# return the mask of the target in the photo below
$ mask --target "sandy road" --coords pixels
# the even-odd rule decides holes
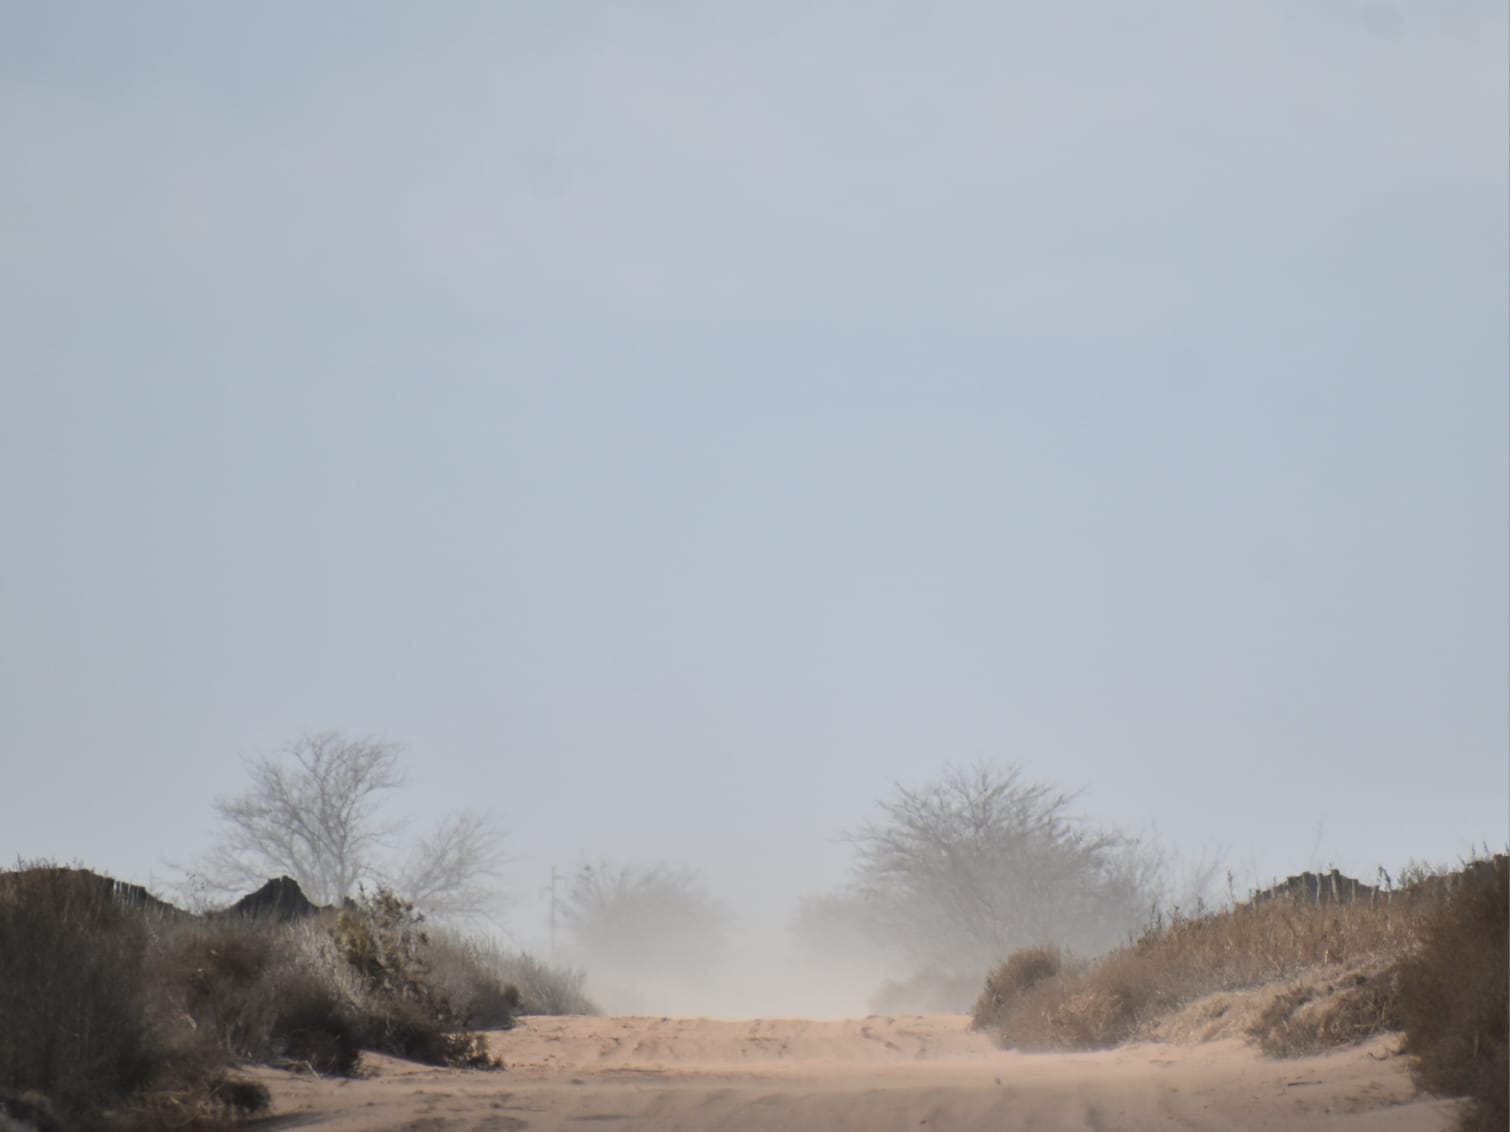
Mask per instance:
[[[1143,1045],[1090,1054],[1027,1055],[1000,1051],[953,1016],[903,1016],[830,1021],[775,1019],[744,1021],[638,1018],[533,1018],[492,1041],[510,1067],[503,1073],[436,1070],[373,1056],[371,1077],[343,1083],[264,1071],[279,1114],[262,1127],[348,1132],[556,1132],[591,1129],[704,1132],[854,1132],[1064,1129],[1090,1132],[1225,1129],[1438,1132],[1449,1124],[1450,1106],[1414,1096],[1404,1065],[1388,1040],[1321,1058],[1272,1062],[1235,1040],[1195,1046]]]

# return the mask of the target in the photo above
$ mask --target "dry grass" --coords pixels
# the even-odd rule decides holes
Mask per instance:
[[[1350,970],[1332,979],[1299,981],[1275,994],[1247,1030],[1266,1054],[1282,1057],[1303,1056],[1344,1045],[1355,1044],[1373,1036],[1399,1028],[1398,977],[1393,964],[1374,964],[1367,970]]]
[[[989,975],[972,1011],[972,1026],[976,1029],[984,1029],[996,1023],[1010,1004],[1021,1002],[1026,993],[1035,986],[1060,974],[1064,966],[1064,957],[1058,949],[1045,947],[1018,950]]]
[[[1066,963],[1051,949],[1017,952],[990,976],[975,1009],[975,1026],[994,1029],[1003,1045],[1027,1049],[1101,1049],[1138,1037],[1243,1033],[1275,1057],[1310,1054],[1403,1028],[1417,1083],[1429,1092],[1467,1098],[1461,1128],[1471,1132],[1510,1126],[1510,1043],[1510,860],[1503,856],[1472,861],[1456,873],[1418,876],[1410,887],[1386,899],[1344,904],[1271,897],[1198,918],[1157,925],[1134,943],[1093,963]]]
[[[11,873],[0,891],[0,1086],[19,1103],[19,1097],[69,1098],[72,1103],[97,1109],[108,1109],[152,1081],[163,1067],[164,1055],[146,1023],[145,994],[141,974],[148,936],[144,916],[123,908],[108,891],[72,869]]]
[[[976,1026],[994,1029],[1004,1045],[1024,1048],[1103,1049],[1152,1032],[1159,1022],[1204,996],[1313,977],[1319,972],[1352,979],[1320,994],[1313,988],[1295,992],[1262,1015],[1257,1031],[1269,1049],[1312,1049],[1353,1040],[1394,1026],[1392,981],[1376,974],[1414,946],[1446,898],[1441,885],[1424,885],[1386,900],[1355,903],[1316,903],[1285,898],[1256,901],[1206,915],[1155,923],[1139,940],[1092,963],[1063,962],[1056,973],[1023,984],[1010,970],[1024,952],[1013,956],[993,974],[976,1008]]]
[[[480,1029],[507,1028],[516,1015],[597,1015],[600,1008],[583,992],[584,972],[547,963],[528,953],[507,949],[492,941],[465,937],[441,930],[430,934],[431,980],[461,1006],[472,1027]]]
[[[235,916],[198,918],[143,900],[122,886],[89,871],[37,865],[0,872],[0,1128],[22,1120],[34,1126],[115,1130],[210,1126],[265,1108],[267,1091],[227,1073],[236,1063],[274,1064],[339,1075],[354,1072],[364,1048],[431,1063],[483,1068],[497,1066],[475,1024],[504,1028],[512,1023],[520,995],[492,972],[433,946],[411,908],[384,892],[341,913],[286,923]],[[432,966],[443,957],[451,985],[443,985]]]
[[[1507,1040],[1510,1013],[1510,859],[1502,856],[1471,863],[1439,912],[1424,928],[1420,945],[1399,964],[1398,1010],[1418,1085],[1430,1091],[1469,1098],[1460,1127],[1473,1132],[1510,1128],[1510,1044]]]
[[[81,870],[31,867],[0,873],[0,1112],[38,1127],[97,1128],[155,1128],[192,1121],[203,1123],[260,1110],[267,1095],[226,1076],[227,1058],[212,1038],[191,1026],[162,1026],[166,1009],[149,974],[157,938],[176,927],[173,918],[156,909],[122,900],[119,891],[103,878]]]

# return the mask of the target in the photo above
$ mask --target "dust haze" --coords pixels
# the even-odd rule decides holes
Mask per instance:
[[[203,910],[287,874],[319,905],[386,890],[526,970],[554,964],[614,1014],[824,1018],[969,1009],[997,964],[1024,949],[1061,949],[1068,968],[1305,872],[1360,880],[1438,874],[1510,842],[1510,331],[1510,16],[1502,3],[1018,5],[782,4],[745,8],[323,5],[318,12],[18,1],[0,17],[0,438],[1,853],[83,865]]]

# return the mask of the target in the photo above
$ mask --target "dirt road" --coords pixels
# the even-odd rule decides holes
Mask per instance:
[[[1321,1058],[1273,1062],[1235,1040],[1193,1046],[1143,1045],[1099,1053],[1030,1055],[1000,1051],[953,1016],[897,1016],[835,1021],[784,1019],[741,1021],[634,1018],[534,1018],[493,1038],[494,1050],[509,1063],[504,1073],[437,1070],[370,1056],[371,1077],[343,1083],[265,1071],[279,1115],[264,1127],[329,1132],[560,1132],[585,1128],[669,1132],[846,1132],[1062,1129],[1095,1132],[1212,1129],[1438,1132],[1450,1123],[1449,1105],[1415,1097],[1392,1039]]]

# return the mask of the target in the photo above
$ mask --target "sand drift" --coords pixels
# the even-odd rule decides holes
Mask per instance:
[[[323,1080],[268,1070],[257,1071],[272,1089],[277,1113],[270,1126],[339,1132],[551,1132],[589,1128],[703,1132],[707,1130],[794,1132],[917,1130],[936,1132],[1029,1129],[1106,1130],[1213,1129],[1440,1130],[1450,1122],[1450,1104],[1416,1097],[1392,1037],[1325,1057],[1280,1061],[1265,1059],[1241,1042],[1229,1041],[1196,1046],[1142,1045],[1098,1053],[1033,1055],[1001,1051],[955,1016],[900,1016],[831,1021],[788,1019],[733,1021],[667,1018],[532,1018],[492,1042],[510,1068],[501,1073],[434,1069],[372,1056],[370,1076],[353,1081]]]

